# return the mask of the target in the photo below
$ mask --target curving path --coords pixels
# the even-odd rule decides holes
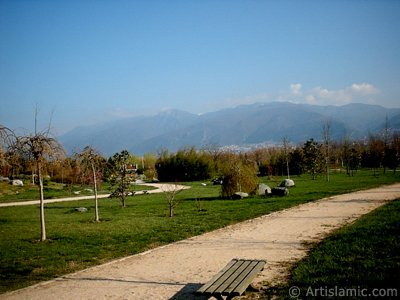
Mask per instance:
[[[160,193],[166,191],[170,191],[176,189],[181,190],[191,188],[188,186],[178,185],[174,184],[156,183],[146,183],[145,186],[152,186],[157,189],[145,191],[150,194],[155,193]],[[76,201],[83,200],[94,199],[94,195],[89,196],[85,196],[71,197],[52,199],[45,199],[45,204],[50,203],[62,202],[71,201]],[[40,200],[30,200],[26,201],[15,202],[5,203],[0,203],[0,207],[21,206],[31,205],[35,205],[40,204]],[[108,198],[111,194],[101,194],[97,195],[98,199],[104,198]],[[137,195],[144,194],[144,191],[138,191],[134,194]]]
[[[224,228],[136,255],[131,256],[42,283],[20,290],[0,295],[0,299],[135,299],[202,299],[193,295],[193,291],[206,282],[233,258],[266,259],[267,265],[263,272],[257,277],[256,284],[266,280],[270,282],[281,280],[292,263],[306,255],[305,243],[320,240],[335,229],[353,221],[363,215],[392,200],[400,198],[400,183],[327,198],[294,207]]]

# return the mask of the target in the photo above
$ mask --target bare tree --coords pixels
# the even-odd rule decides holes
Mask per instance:
[[[16,137],[14,132],[10,129],[0,124],[0,167],[2,168],[6,166],[9,166],[9,162],[7,158],[7,150],[11,148],[15,145]]]
[[[289,166],[289,152],[290,146],[289,139],[286,137],[284,137],[283,140],[283,146],[284,154],[286,165],[287,174],[287,178],[290,179]]]
[[[216,144],[208,144],[204,149],[205,153],[207,153],[211,159],[212,171],[213,169],[214,174],[211,175],[213,176],[218,176],[221,167],[220,164],[222,159],[220,158],[223,156],[223,152],[220,147]]]
[[[389,122],[388,116],[386,113],[385,122],[384,128],[382,133],[384,145],[385,148],[387,148],[390,142],[390,138],[391,130]]]
[[[95,222],[100,222],[99,216],[98,201],[98,177],[97,179],[98,168],[101,166],[103,159],[102,157],[96,150],[89,146],[86,146],[81,153],[76,154],[76,158],[80,163],[83,168],[83,172],[87,172],[90,171],[92,178],[94,191],[95,203]]]
[[[381,167],[384,156],[384,152],[385,148],[384,141],[383,141],[378,137],[371,134],[370,133],[368,140],[368,157],[369,165],[374,171],[374,176],[377,176],[377,170]]]
[[[331,122],[330,120],[326,120],[323,125],[322,129],[323,137],[324,154],[325,160],[325,169],[326,181],[330,181],[329,171],[330,151],[331,128]]]
[[[382,133],[384,146],[384,156],[387,156],[388,152],[390,152],[390,133],[391,131],[389,123],[388,115],[386,113],[385,121],[385,125]],[[385,163],[383,163],[383,173],[386,174],[386,168],[387,164]]]
[[[12,145],[15,141],[15,134],[12,130],[7,127],[0,124],[0,145],[4,145],[8,146]]]
[[[17,149],[26,155],[32,157],[36,165],[37,173],[39,184],[40,210],[41,237],[41,241],[46,241],[46,233],[44,209],[43,175],[42,172],[43,165],[47,160],[61,158],[65,153],[62,147],[55,138],[50,136],[50,124],[46,131],[40,132],[37,131],[37,110],[35,113],[35,130],[34,134],[32,134],[20,137],[17,137],[17,144],[16,142]]]
[[[180,203],[179,199],[177,199],[176,195],[184,189],[180,188],[177,184],[164,184],[161,188],[164,194],[168,204],[169,213],[169,217],[172,218],[174,215],[174,208]]]

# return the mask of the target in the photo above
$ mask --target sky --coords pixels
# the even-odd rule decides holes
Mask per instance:
[[[285,101],[323,105],[343,105],[354,102],[381,105],[387,107],[400,107],[400,0],[337,0],[333,1],[311,0],[274,1],[262,0],[200,0],[138,1],[86,0],[0,0],[0,123],[13,129],[33,130],[36,108],[38,112],[38,128],[51,124],[54,135],[62,134],[75,127],[94,124],[118,118],[155,113],[168,109],[179,109],[198,114],[255,102]]]

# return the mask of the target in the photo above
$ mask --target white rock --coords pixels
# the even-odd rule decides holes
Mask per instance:
[[[279,186],[282,187],[291,187],[295,186],[295,184],[293,180],[289,179],[286,179],[282,181]]]
[[[23,186],[24,185],[22,180],[14,179],[16,180],[12,180],[12,182],[11,182],[13,186]]]

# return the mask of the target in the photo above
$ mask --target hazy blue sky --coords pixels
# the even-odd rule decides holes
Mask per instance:
[[[195,113],[202,113],[246,103],[276,101],[288,101],[304,103],[341,105],[352,102],[379,104],[388,107],[400,107],[400,1],[337,0],[327,1],[238,1],[230,0],[168,1],[54,0],[50,1],[30,0],[0,0],[0,122],[14,129],[21,127],[31,130],[33,126],[35,105],[39,107],[41,124],[48,122],[52,110],[54,133],[62,133],[76,126],[119,117],[155,113],[163,109],[177,108]]]

